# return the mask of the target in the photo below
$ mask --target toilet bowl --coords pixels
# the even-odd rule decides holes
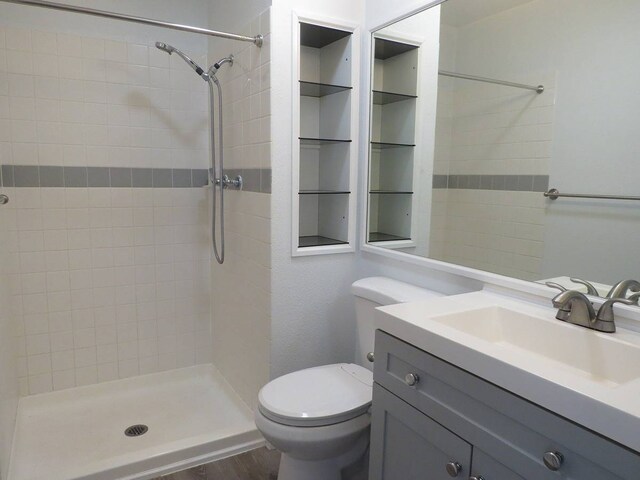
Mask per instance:
[[[353,283],[352,291],[356,297],[356,310],[358,339],[355,349],[355,357],[360,364],[332,364],[296,371],[273,380],[260,390],[255,418],[256,425],[267,441],[282,453],[278,480],[366,480],[368,473],[368,452],[373,378],[371,361],[374,343],[374,309],[379,306],[438,297],[442,294],[383,277],[370,277]]]

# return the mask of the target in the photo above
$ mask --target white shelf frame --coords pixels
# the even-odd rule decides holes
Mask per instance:
[[[360,28],[358,24],[333,18],[319,16],[302,12],[292,12],[292,65],[294,65],[291,82],[293,94],[292,105],[292,200],[291,239],[292,257],[345,253],[352,253],[356,251],[357,210],[358,190],[358,166],[360,138],[359,128],[360,74]],[[351,32],[351,71],[350,118],[349,147],[349,186],[347,236],[347,243],[338,245],[299,247],[299,226],[300,204],[299,199],[300,177],[300,83],[300,23],[306,23],[339,30]]]
[[[411,232],[410,239],[384,242],[374,242],[370,244],[368,240],[370,228],[369,222],[370,198],[369,190],[370,186],[372,149],[371,140],[373,129],[373,98],[375,50],[375,39],[387,40],[414,46],[420,49],[422,42],[418,39],[407,36],[403,37],[374,31],[370,33],[369,78],[367,88],[367,103],[369,123],[366,163],[367,167],[366,171],[365,188],[367,193],[365,203],[364,225],[362,235],[364,245],[371,245],[381,249],[387,248],[391,249],[412,248],[418,245],[417,237],[421,234],[418,231],[417,208],[416,204],[420,196],[420,186],[417,180],[420,172],[418,161],[422,154],[424,147],[416,136],[422,129],[422,119],[420,114],[422,94],[420,81],[416,86],[416,114],[414,132],[414,147],[405,147],[413,149],[412,204]],[[420,55],[418,55],[417,64],[417,76],[421,72],[422,68]]]

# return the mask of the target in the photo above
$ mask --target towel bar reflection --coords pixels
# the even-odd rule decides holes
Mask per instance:
[[[543,193],[544,197],[546,197],[552,200],[555,200],[561,197],[572,198],[595,199],[618,200],[625,200],[640,201],[640,196],[632,196],[610,195],[588,194],[578,194],[562,193],[557,189],[553,188],[548,191]]]

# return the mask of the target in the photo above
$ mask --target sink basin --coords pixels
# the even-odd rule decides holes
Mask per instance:
[[[618,339],[614,334],[604,334],[557,320],[530,315],[499,306],[491,306],[468,311],[432,316],[430,320],[457,330],[484,342],[488,342],[497,348],[509,350],[519,355],[522,360],[543,363],[558,369],[570,369],[573,373],[598,383],[612,388],[640,378],[640,347]]]

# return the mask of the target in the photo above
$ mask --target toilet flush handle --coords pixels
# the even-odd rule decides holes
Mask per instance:
[[[366,356],[367,360],[372,363],[374,362],[374,352],[368,352]]]

